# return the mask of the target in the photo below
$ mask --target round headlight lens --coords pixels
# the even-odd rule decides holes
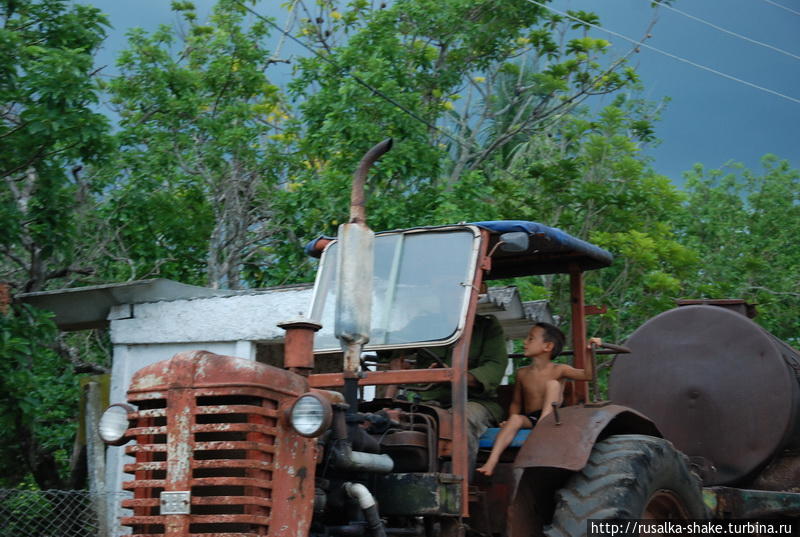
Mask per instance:
[[[123,438],[129,426],[128,413],[132,408],[127,405],[120,404],[116,404],[110,406],[102,415],[99,421],[98,428],[98,432],[103,441],[110,443],[114,443]]]
[[[297,432],[304,436],[316,436],[322,433],[326,427],[330,419],[330,408],[319,398],[313,395],[304,395],[297,399],[291,410],[290,419],[292,425]]]

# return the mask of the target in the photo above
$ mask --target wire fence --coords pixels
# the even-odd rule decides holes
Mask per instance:
[[[107,501],[107,495],[97,495],[85,490],[73,490],[65,491],[59,490],[33,491],[14,489],[0,489],[0,537],[107,537],[100,534],[100,525],[97,512],[99,503]]]

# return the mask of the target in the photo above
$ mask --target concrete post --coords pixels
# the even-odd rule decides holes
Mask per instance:
[[[89,487],[95,512],[97,514],[99,535],[108,535],[107,504],[105,495],[106,491],[105,480],[106,475],[105,464],[105,445],[98,433],[97,427],[102,411],[102,391],[99,383],[93,381],[86,384],[86,420],[85,424],[89,481]]]

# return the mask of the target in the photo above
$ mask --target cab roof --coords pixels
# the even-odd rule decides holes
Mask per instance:
[[[550,227],[536,222],[513,220],[500,220],[459,224],[463,226],[476,226],[490,232],[491,238],[488,251],[492,253],[492,269],[485,279],[498,279],[541,274],[569,273],[571,265],[575,264],[582,271],[597,269],[609,266],[613,260],[612,254],[599,247],[577,238],[557,228]],[[509,252],[494,247],[500,240],[500,235],[510,232],[522,232],[528,235],[529,244],[527,250],[520,252]],[[308,244],[305,249],[306,253],[313,257],[319,257],[322,251],[315,246],[320,239],[328,239],[335,240],[335,237],[319,237]],[[452,229],[460,226],[450,226],[413,227],[407,231],[434,230],[445,228]],[[393,230],[379,233],[395,233],[407,230]]]
[[[611,253],[599,247],[575,237],[559,229],[534,222],[513,220],[476,222],[472,224],[492,232],[493,239],[489,246],[490,252],[500,239],[501,234],[511,232],[522,232],[528,234],[529,244],[528,249],[522,252],[506,252],[499,248],[495,249],[492,255],[492,269],[485,279],[497,279],[540,274],[569,273],[571,264],[575,264],[581,271],[597,269],[609,266],[614,259]]]

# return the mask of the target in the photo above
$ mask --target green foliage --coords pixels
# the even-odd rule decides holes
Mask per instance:
[[[572,109],[579,100],[593,94],[611,93],[633,82],[636,76],[622,68],[624,61],[600,62],[609,42],[589,36],[581,24],[574,28],[525,0],[507,2],[500,11],[492,1],[447,0],[434,4],[418,0],[403,0],[371,11],[366,3],[354,2],[344,11],[335,2],[323,1],[313,8],[300,1],[301,14],[319,11],[320,16],[303,18],[300,34],[318,54],[301,60],[288,91],[298,105],[283,139],[295,148],[286,188],[276,199],[286,232],[269,249],[277,263],[286,268],[260,278],[258,283],[281,283],[311,278],[309,267],[299,255],[301,244],[321,233],[333,234],[337,224],[347,218],[349,179],[357,161],[370,146],[389,135],[395,139],[396,147],[378,164],[368,182],[367,209],[371,227],[383,229],[503,216],[494,207],[502,193],[497,187],[514,149],[540,136],[542,123]],[[588,23],[597,20],[591,13],[576,14]]]
[[[115,265],[117,274],[133,278],[154,274],[214,287],[240,287],[245,264],[261,262],[261,244],[272,232],[270,199],[282,178],[281,145],[270,140],[270,135],[279,137],[286,115],[280,92],[263,73],[271,61],[271,54],[259,45],[268,34],[264,23],[244,24],[244,15],[237,2],[218,2],[206,25],[199,25],[190,2],[174,2],[187,27],[186,37],[178,39],[175,29],[163,27],[151,35],[137,29],[129,35],[129,49],[123,52],[118,61],[122,76],[108,86],[121,117],[121,154],[109,172],[120,184],[108,206],[108,215],[122,237],[122,256],[128,263]]]
[[[313,8],[299,2],[300,13],[320,13],[301,19],[300,36],[319,54],[300,59],[288,91],[294,105],[263,77],[269,56],[254,46],[247,78],[262,85],[264,100],[231,70],[240,55],[241,15],[235,4],[221,3],[207,25],[196,24],[190,4],[175,3],[189,27],[187,42],[178,44],[173,31],[165,28],[151,37],[135,32],[120,64],[126,76],[111,87],[123,114],[125,184],[119,208],[112,206],[132,259],[143,265],[136,274],[157,272],[197,283],[205,266],[213,273],[214,232],[227,230],[216,186],[229,180],[231,158],[244,144],[253,152],[246,168],[262,166],[269,204],[257,205],[255,197],[245,202],[270,217],[269,226],[258,222],[255,227],[269,232],[242,248],[252,263],[240,263],[209,283],[264,285],[310,280],[314,266],[301,254],[302,244],[319,234],[332,234],[347,217],[350,178],[359,158],[372,144],[391,135],[396,146],[373,170],[367,186],[369,224],[376,229],[502,218],[538,220],[600,243],[623,256],[613,269],[589,279],[590,298],[613,308],[596,326],[622,337],[648,316],[681,294],[683,279],[697,263],[691,251],[681,246],[670,224],[683,199],[667,178],[657,175],[640,153],[643,145],[652,142],[657,108],[618,92],[625,87],[635,91],[636,75],[623,61],[603,60],[609,42],[589,35],[594,13],[572,13],[585,23],[570,23],[524,1],[510,3],[505,11],[493,9],[493,3],[455,0],[437,3],[404,0],[374,11],[364,3],[351,3],[347,9],[325,0]],[[526,295],[551,297],[561,307],[566,287],[557,279],[526,286]],[[618,97],[595,116],[575,106],[589,96],[617,92]],[[189,199],[196,214],[178,209],[166,217],[157,207],[180,206]],[[257,23],[249,41],[256,43],[267,34]],[[231,121],[213,110],[246,111]],[[225,136],[242,126],[242,137],[228,144]],[[270,129],[257,130],[265,114]]]
[[[690,282],[687,294],[694,298],[742,298],[758,305],[758,321],[777,336],[797,345],[800,323],[797,313],[800,309],[800,247],[794,237],[800,223],[800,172],[771,154],[762,159],[763,170],[759,175],[737,163],[720,170],[706,170],[700,165],[686,175],[686,189],[689,194],[685,214],[678,225],[686,243],[700,254],[702,268]]]
[[[69,286],[95,273],[97,258],[105,253],[100,219],[96,212],[97,200],[106,186],[94,172],[112,151],[106,117],[95,110],[99,98],[92,59],[105,38],[106,19],[97,9],[59,0],[19,0],[0,4],[0,50],[4,59],[0,68],[0,181],[0,280],[8,281],[19,291],[39,291],[54,285]],[[58,353],[57,331],[48,314],[20,306],[8,315],[0,315],[0,422],[4,432],[0,445],[0,474],[3,486],[26,486],[44,488],[72,488],[68,468],[75,431],[78,389],[71,362]]]
[[[684,279],[693,273],[697,260],[692,251],[684,246],[672,230],[672,220],[681,209],[683,196],[666,177],[656,174],[641,153],[642,147],[651,141],[652,122],[657,118],[657,110],[651,105],[626,95],[620,95],[594,117],[586,110],[577,111],[549,130],[546,137],[535,138],[518,146],[510,153],[506,164],[508,172],[497,184],[499,211],[504,217],[539,221],[562,229],[610,250],[617,258],[612,268],[587,274],[587,302],[606,305],[609,313],[591,318],[590,331],[620,341],[648,317],[672,306],[675,298],[682,296]],[[554,311],[567,311],[568,279],[547,277],[541,280],[542,290],[530,289],[531,295],[547,295],[553,303]]]
[[[0,482],[6,488],[15,486],[31,473],[36,484],[40,489],[65,488],[69,475],[69,459],[77,425],[75,416],[79,395],[78,383],[70,362],[62,357],[55,349],[58,331],[52,321],[52,314],[23,305],[0,317],[0,378],[0,424],[4,432],[0,444]]]
[[[92,109],[97,102],[97,93],[92,73],[93,56],[105,37],[106,19],[97,9],[57,0],[49,1],[21,0],[0,5],[0,53],[4,59],[0,72],[0,174],[5,186],[0,192],[0,230],[1,278],[19,282],[26,290],[41,290],[49,280],[81,271],[76,254],[79,248],[76,234],[81,227],[76,207],[81,206],[89,194],[98,192],[101,186],[91,179],[81,179],[79,172],[82,167],[100,162],[109,149],[106,118]]]

